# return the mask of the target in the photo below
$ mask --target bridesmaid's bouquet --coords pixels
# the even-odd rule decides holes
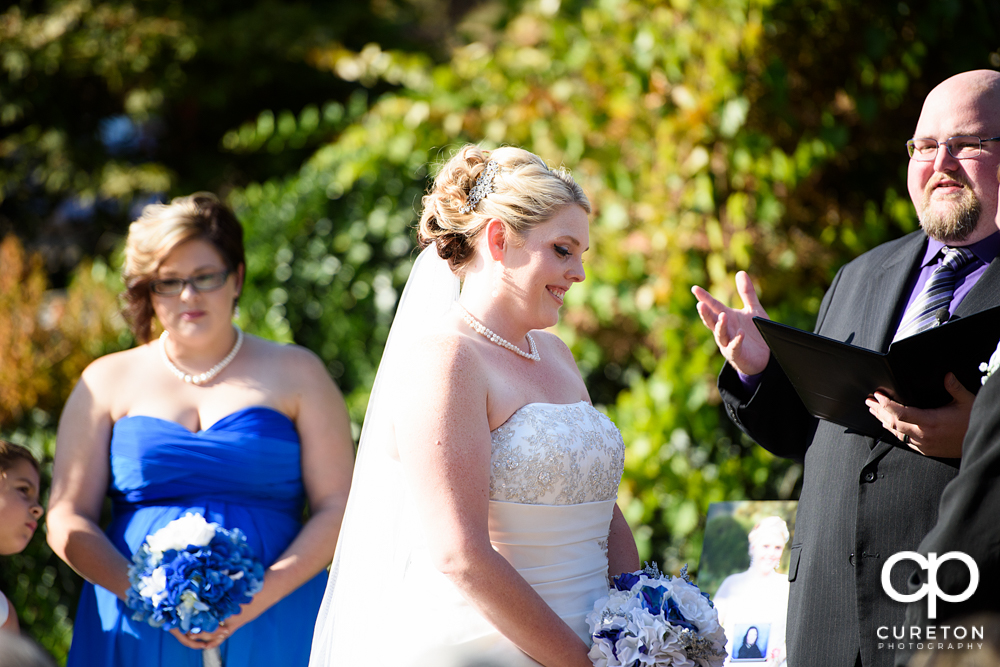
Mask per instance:
[[[264,568],[247,543],[245,535],[238,529],[228,530],[215,523],[209,523],[199,514],[190,513],[173,521],[149,536],[133,557],[129,572],[131,587],[128,591],[126,605],[135,612],[131,618],[167,630],[179,627],[184,633],[213,632],[224,619],[240,611],[240,605],[247,603],[263,586]]]
[[[612,579],[613,585],[608,597],[598,600],[587,618],[593,640],[589,656],[596,667],[721,667],[725,658],[726,636],[718,621],[718,614],[709,598],[688,578],[686,565],[678,578],[662,574],[654,563],[639,571],[618,575]]]

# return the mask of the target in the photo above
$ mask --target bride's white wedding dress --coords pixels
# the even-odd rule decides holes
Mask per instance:
[[[459,281],[430,245],[417,258],[398,307],[368,405],[349,498],[324,599],[315,628],[309,667],[456,667],[470,665],[502,667],[537,666],[470,606],[451,582],[431,564],[425,536],[395,452],[393,414],[400,401],[412,400],[405,379],[398,376],[419,337],[436,328],[459,296]],[[624,462],[624,444],[615,424],[584,401],[572,404],[531,403],[523,406],[491,434],[492,447],[488,527],[492,544],[571,628],[589,644],[586,616],[608,591],[607,538]]]
[[[531,403],[520,408],[492,434],[489,523],[491,543],[575,632],[590,644],[586,616],[608,591],[607,537],[624,463],[624,444],[613,422],[585,402],[570,404]],[[359,588],[344,581],[352,554],[340,554],[340,572],[335,572],[316,628],[311,667],[333,665],[446,665],[456,655],[500,666],[537,665],[491,626],[430,563],[424,539],[419,534],[419,521],[404,493],[392,523],[402,539],[387,547],[386,553],[349,575],[365,579]],[[395,488],[402,482],[398,462],[381,489]],[[338,548],[351,548],[342,541]]]

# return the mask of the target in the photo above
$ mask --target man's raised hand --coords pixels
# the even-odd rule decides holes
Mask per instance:
[[[770,350],[751,319],[756,316],[769,319],[758,298],[749,276],[741,270],[736,276],[737,291],[743,302],[743,308],[738,310],[724,305],[699,286],[693,286],[692,292],[698,300],[697,309],[700,317],[706,327],[713,331],[715,341],[728,362],[738,371],[746,375],[755,375],[762,372],[766,368],[770,355]]]

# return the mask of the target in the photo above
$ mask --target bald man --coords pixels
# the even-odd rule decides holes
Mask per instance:
[[[868,408],[885,426],[880,438],[869,437],[808,414],[751,321],[753,316],[766,317],[747,274],[740,272],[735,283],[745,308],[729,308],[696,286],[699,313],[727,360],[718,382],[730,419],[754,440],[776,455],[804,461],[804,475],[789,569],[788,664],[793,667],[890,667],[893,663],[893,629],[905,626],[905,605],[890,598],[881,585],[882,566],[895,553],[915,550],[936,521],[942,490],[956,475],[974,396],[949,374],[943,382],[954,400],[940,409],[924,410],[904,406],[879,393],[867,399]],[[1000,304],[1000,235],[995,224],[998,206],[996,174],[1000,161],[1000,72],[981,70],[959,74],[939,84],[927,97],[907,150],[909,154],[908,190],[923,229],[873,249],[841,268],[821,303],[815,331],[821,335],[884,352],[895,337],[905,337],[932,323],[944,306],[954,319]],[[917,564],[904,560],[890,570],[895,590],[904,592]]]

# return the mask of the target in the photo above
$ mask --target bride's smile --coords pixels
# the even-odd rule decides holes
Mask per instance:
[[[584,281],[583,253],[589,248],[589,221],[586,213],[579,205],[571,204],[564,207],[549,220],[533,228],[525,234],[521,245],[511,244],[507,250],[503,260],[509,296],[506,305],[513,313],[523,317],[529,329],[543,329],[557,324],[559,308],[563,305],[566,293],[572,285]]]

